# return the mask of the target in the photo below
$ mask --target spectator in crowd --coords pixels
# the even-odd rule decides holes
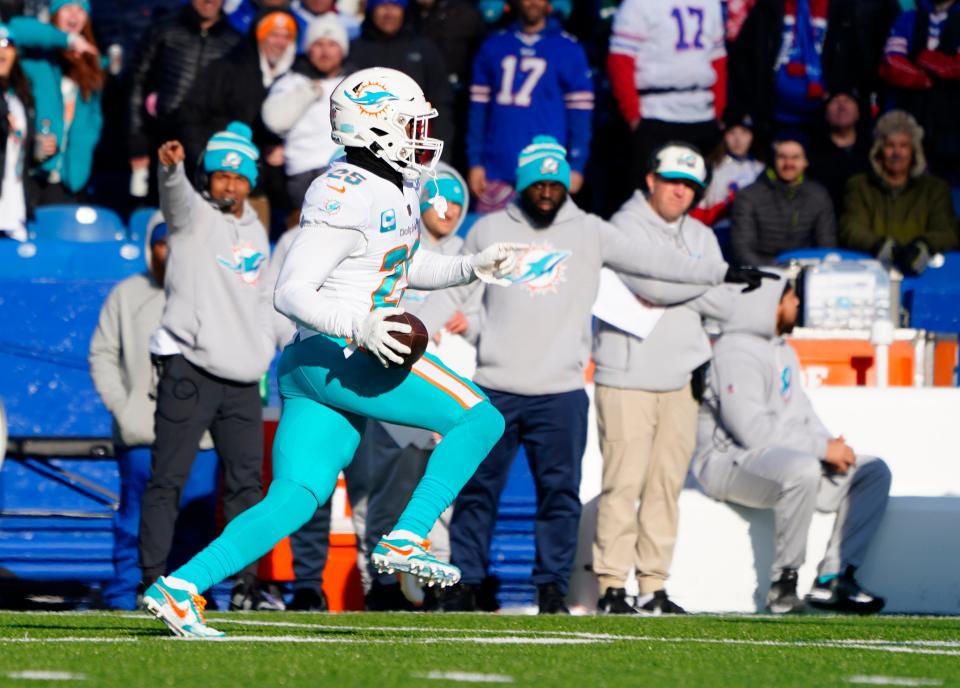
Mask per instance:
[[[222,130],[229,121],[242,121],[254,131],[254,142],[262,149],[276,148],[281,140],[269,134],[261,125],[261,108],[271,85],[293,65],[296,53],[297,24],[292,14],[286,10],[268,9],[257,15],[252,33],[227,55],[213,63],[199,73],[181,108],[181,122],[183,141],[188,163],[194,163],[198,159],[211,135]],[[267,166],[282,165],[283,153],[282,149],[277,152],[271,150],[264,155]],[[269,159],[272,153],[279,159]]]
[[[146,584],[164,573],[181,491],[203,433],[209,430],[224,468],[224,513],[228,522],[262,498],[261,471],[263,444],[259,381],[267,369],[275,349],[270,301],[271,285],[262,277],[269,251],[266,232],[246,198],[256,184],[259,153],[251,140],[250,127],[235,121],[212,137],[203,156],[203,170],[208,177],[203,196],[192,188],[185,171],[185,152],[179,141],[166,142],[159,151],[161,208],[169,226],[169,257],[164,287],[167,298],[160,327],[151,338],[150,349],[159,369],[153,471],[143,499],[140,539],[140,559]],[[255,604],[254,566],[243,572],[231,595],[231,608],[249,608]]]
[[[36,137],[34,158],[38,165],[31,176],[34,187],[31,195],[36,205],[77,203],[90,178],[94,151],[99,140],[103,119],[100,98],[106,79],[97,54],[80,54],[66,49],[29,54],[23,61],[23,67],[32,84],[35,103],[35,123]],[[96,46],[92,25],[90,21],[88,0],[54,0],[50,6],[52,24],[65,33],[80,35],[92,46]]]
[[[723,133],[722,145],[712,157],[712,172],[709,179],[709,184],[698,206],[690,213],[692,217],[709,226],[714,227],[720,223],[729,224],[729,214],[735,198],[739,190],[753,184],[764,170],[764,165],[753,155],[754,139],[751,120],[747,118],[741,121],[729,123]]]
[[[416,0],[416,24],[418,33],[434,42],[443,57],[447,70],[453,97],[453,113],[455,131],[462,133],[467,131],[467,122],[472,61],[487,33],[487,27],[480,12],[472,0]],[[450,156],[455,165],[462,168],[466,166],[465,151],[462,146],[457,145]]]
[[[869,94],[873,92],[884,39],[898,3],[888,0],[765,0],[757,3],[748,16],[730,54],[730,114],[735,120],[749,113],[757,127],[756,133],[762,145],[766,147],[774,133],[786,127],[813,130],[820,122],[824,94],[841,91],[856,92],[862,96],[861,111],[867,112]]]
[[[830,95],[826,102],[825,112],[826,130],[811,140],[809,176],[823,185],[829,193],[835,212],[839,215],[843,208],[843,199],[847,181],[856,174],[867,171],[869,146],[865,137],[859,133],[860,119],[859,99],[854,94],[841,91]]]
[[[0,23],[0,87],[4,96],[0,99],[0,136],[5,143],[0,149],[0,172],[2,176],[0,187],[0,238],[10,238],[20,241],[27,240],[26,221],[31,213],[24,176],[30,154],[29,142],[33,141],[34,103],[30,82],[21,66],[17,52],[17,38],[12,27]]]
[[[808,164],[803,138],[797,135],[784,133],[775,141],[772,148],[773,164],[756,182],[738,193],[732,211],[731,246],[733,263],[756,266],[773,264],[781,253],[798,248],[836,246],[836,220],[828,193],[821,185],[806,178],[805,174]]]
[[[150,155],[161,143],[183,136],[179,124],[180,108],[198,74],[208,65],[224,56],[241,42],[241,35],[230,27],[222,12],[222,0],[192,0],[175,15],[162,23],[141,40],[141,50],[132,63],[130,80],[128,146],[133,177],[131,189],[146,194],[144,181],[149,177]],[[187,161],[192,175],[195,158]]]
[[[960,243],[949,187],[944,181],[925,172],[926,166],[922,143],[924,132],[913,117],[906,112],[894,110],[878,119],[874,132],[874,143],[870,153],[871,171],[854,176],[847,185],[845,208],[840,224],[840,239],[843,247],[870,253],[886,264],[893,264],[908,276],[923,273],[932,255],[956,249]]]
[[[603,462],[602,482],[593,552],[593,570],[599,582],[599,611],[616,614],[658,613],[681,614],[685,611],[668,597],[665,588],[677,534],[678,500],[695,446],[697,407],[691,388],[692,372],[711,358],[711,347],[702,325],[703,317],[727,318],[731,298],[727,287],[707,287],[624,277],[625,284],[640,300],[667,308],[644,340],[599,320],[595,331],[594,344],[597,419]],[[710,228],[687,215],[706,185],[706,161],[689,144],[667,144],[654,154],[654,164],[645,183],[649,193],[638,191],[610,220],[637,245],[663,245],[694,257],[722,260],[719,244]],[[635,599],[627,598],[624,584],[633,568],[641,595]]]
[[[289,8],[296,18],[298,25],[298,34],[301,38],[300,45],[300,51],[305,53],[309,50],[308,27],[313,20],[329,16],[335,18],[341,24],[350,42],[360,37],[361,27],[359,19],[351,13],[340,11],[336,5],[336,0],[293,0]]]
[[[960,106],[960,4],[952,0],[919,0],[913,7],[904,10],[896,19],[886,43],[879,76],[893,88],[893,95],[896,106],[913,114],[933,142],[927,151],[933,173],[947,177],[952,184],[960,183],[960,129],[957,125],[956,114]]]
[[[313,181],[332,160],[342,154],[343,149],[332,141],[329,115],[330,95],[345,73],[344,62],[348,54],[347,34],[340,22],[331,12],[312,20],[307,27],[307,48],[305,54],[297,58],[292,69],[273,84],[262,106],[262,119],[267,128],[277,136],[282,137],[287,193],[294,207],[300,207],[307,189]]]
[[[878,458],[856,454],[842,437],[832,434],[816,414],[800,383],[802,376],[796,354],[783,337],[793,331],[800,303],[791,285],[767,281],[757,292],[739,298],[732,316],[723,324],[722,334],[715,344],[705,397],[700,409],[697,446],[692,471],[710,497],[751,507],[773,509],[775,526],[774,557],[766,609],[775,614],[802,611],[804,606],[797,594],[797,570],[804,564],[809,527],[815,510],[838,513],[835,525],[813,587],[805,601],[813,607],[836,612],[874,613],[883,608],[884,600],[861,589],[854,576],[885,512],[891,479],[887,465]]]
[[[83,34],[75,32],[65,32],[32,16],[23,16],[23,3],[16,1],[0,3],[0,20],[17,38],[19,49],[64,50],[78,55],[87,54],[97,54],[97,49]],[[48,9],[51,15],[54,13]]]
[[[167,245],[168,227],[159,211],[149,220],[145,240],[146,271],[123,280],[111,290],[101,310],[98,325],[90,344],[89,359],[91,376],[98,393],[113,418],[113,437],[120,477],[120,506],[113,519],[114,547],[114,577],[103,590],[103,600],[111,608],[134,610],[137,606],[137,587],[142,578],[138,560],[138,546],[142,496],[151,471],[151,447],[154,442],[155,389],[148,345],[151,334],[160,324],[165,302],[164,283],[168,251]],[[212,540],[215,521],[217,460],[209,434],[204,434],[199,444],[200,449],[180,498],[179,509],[191,518],[189,527],[177,528],[171,559],[187,559]]]
[[[285,10],[290,9],[290,0],[232,0],[224,3],[224,11],[227,15],[230,25],[240,34],[246,36],[252,32],[251,28],[257,17],[261,15],[264,10],[279,9]]]
[[[649,167],[651,153],[665,142],[672,140],[688,141],[702,150],[712,150],[717,140],[717,122],[723,115],[726,103],[727,71],[723,20],[720,0],[710,0],[695,7],[675,7],[668,3],[639,0],[624,0],[615,16],[607,65],[612,89],[622,115],[633,132],[633,170],[635,185],[641,186]]]
[[[350,47],[351,61],[356,70],[386,65],[403,72],[412,78],[422,87],[425,97],[437,110],[440,115],[431,122],[431,135],[444,141],[443,159],[448,159],[454,147],[454,127],[452,115],[452,95],[447,70],[441,54],[432,41],[415,33],[407,21],[408,0],[368,0],[366,4],[366,17],[362,26],[361,36]]]
[[[439,437],[429,431],[370,420],[353,463],[362,462],[377,480],[372,481],[367,510],[366,535],[368,551],[372,550],[383,535],[388,533],[397,520],[423,474]],[[469,211],[469,197],[465,181],[454,169],[441,163],[438,167],[436,180],[424,178],[421,196],[421,248],[444,255],[457,255],[465,242],[456,234]],[[412,605],[403,593],[395,575],[377,574],[371,565],[372,584],[366,598],[366,608],[373,611],[410,610]],[[448,527],[452,511],[448,509],[430,532],[431,553],[443,561],[450,562]],[[416,314],[421,308],[429,293],[407,288],[400,303],[406,312]],[[459,334],[467,327],[463,315],[458,313],[445,325],[446,333]],[[438,213],[435,198],[442,198],[446,205],[443,219]]]
[[[591,142],[594,99],[592,80],[584,49],[573,37],[563,32],[558,21],[550,17],[551,7],[549,0],[517,0],[518,19],[514,25],[493,35],[484,42],[474,61],[470,95],[469,128],[467,136],[468,179],[470,190],[478,200],[478,212],[487,212],[503,208],[513,196],[517,156],[536,134],[548,134],[561,141],[569,153],[571,170],[570,191],[575,194],[581,188]]]
[[[588,399],[584,389],[584,368],[589,353],[591,308],[598,292],[600,269],[605,265],[626,273],[701,284],[760,279],[753,270],[741,273],[719,260],[694,259],[672,248],[637,243],[596,216],[582,212],[569,197],[571,169],[564,148],[551,136],[537,136],[520,154],[515,174],[518,200],[478,221],[466,238],[464,252],[473,252],[505,239],[530,243],[510,278],[512,289],[470,285],[433,294],[418,314],[431,334],[437,332],[458,309],[467,317],[466,337],[478,337],[476,382],[505,418],[507,430],[456,499],[450,530],[452,562],[462,570],[461,584],[450,591],[442,606],[448,610],[473,610],[479,586],[484,579],[499,496],[519,446],[524,446],[534,478],[537,497],[535,532],[537,555],[533,573],[541,613],[568,613],[564,600],[576,548],[576,536],[581,509],[579,494],[581,461],[587,438]]]

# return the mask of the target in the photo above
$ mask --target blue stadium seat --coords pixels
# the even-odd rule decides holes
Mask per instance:
[[[115,242],[79,243],[67,242],[56,239],[39,240],[23,243],[11,241],[0,241],[0,277],[5,280],[104,280],[115,282],[144,270],[146,266],[143,255],[143,249],[140,244]]]
[[[902,301],[911,313],[910,323],[912,327],[938,332],[953,333],[960,333],[960,252],[944,253],[944,264],[938,268],[930,267],[921,276],[904,278],[902,285]]]
[[[141,243],[145,240],[146,230],[148,224],[151,217],[158,209],[153,207],[146,207],[135,210],[131,215],[128,224],[128,238],[132,241]]]
[[[125,226],[119,216],[111,210],[102,207],[82,205],[54,205],[41,207],[36,210],[35,220],[28,227],[30,237],[40,239],[54,239],[73,242],[108,242],[125,240],[127,234]]]

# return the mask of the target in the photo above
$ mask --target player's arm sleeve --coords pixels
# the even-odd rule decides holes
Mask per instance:
[[[566,110],[568,158],[572,170],[582,174],[588,161],[592,132],[592,120],[594,108],[594,90],[591,72],[582,46],[578,43],[571,41],[567,51],[569,58],[565,63],[566,69],[564,76],[564,102]]]
[[[693,258],[676,250],[647,243],[640,243],[627,238],[621,231],[604,221],[596,218],[596,230],[599,234],[601,257],[603,264],[619,272],[671,282],[712,285],[719,284],[724,281],[728,266],[723,260]]]
[[[353,315],[341,306],[338,298],[321,293],[320,288],[334,269],[345,259],[363,249],[365,243],[361,232],[353,229],[333,227],[324,223],[304,223],[283,261],[273,296],[274,308],[296,323],[322,333],[337,337],[352,337],[356,324]]]
[[[120,343],[120,318],[117,292],[115,288],[109,295],[100,312],[98,324],[91,341],[88,358],[91,376],[95,387],[108,411],[115,416],[123,407],[127,398],[127,391],[123,383],[123,377],[120,367],[121,350]]]
[[[638,121],[641,117],[640,100],[636,80],[636,60],[640,47],[645,39],[645,31],[638,3],[626,1],[619,8],[614,19],[607,62],[607,69],[612,92],[622,115],[628,124]]]
[[[483,151],[488,112],[490,105],[495,81],[491,67],[489,43],[485,43],[481,48],[474,61],[473,68],[473,80],[470,87],[470,98],[466,144],[468,164],[472,167],[483,165]]]
[[[466,255],[446,256],[420,248],[414,255],[408,267],[408,283],[412,289],[433,290],[462,285],[474,280],[472,257]]]
[[[187,179],[183,161],[169,167],[158,163],[159,173],[159,193],[160,207],[166,220],[171,233],[189,232],[196,228],[193,221],[197,211],[197,204],[205,203],[193,188]]]
[[[441,329],[457,311],[466,311],[467,305],[473,301],[477,294],[482,294],[485,285],[478,280],[450,289],[443,289],[430,294],[417,313],[417,317],[423,322],[428,332],[432,336]],[[465,259],[472,264],[472,255],[480,250],[476,226],[469,233],[458,257]]]
[[[722,357],[715,360],[713,366],[717,379],[720,402],[720,419],[726,429],[739,445],[748,450],[775,447],[783,447],[805,452],[816,458],[822,457],[826,451],[826,441],[819,432],[809,431],[805,432],[800,428],[784,427],[778,420],[777,414],[767,405],[768,383],[762,371],[770,370],[769,363],[759,360],[745,351],[724,351]]]

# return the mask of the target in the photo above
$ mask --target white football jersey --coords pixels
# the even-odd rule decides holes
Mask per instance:
[[[315,222],[341,228],[357,230],[364,238],[362,245],[335,268],[320,287],[321,293],[335,297],[342,307],[360,316],[376,308],[398,305],[406,288],[409,263],[420,245],[419,181],[404,181],[402,191],[394,184],[360,167],[342,161],[335,163],[312,183],[305,195],[301,223]],[[302,335],[314,334],[301,331]]]
[[[616,12],[610,46],[610,53],[629,56],[635,60],[635,82],[640,95],[641,118],[674,122],[700,122],[714,119],[712,87],[717,79],[711,62],[725,56],[723,19],[720,0],[693,0],[689,2],[668,3],[663,0],[624,0]]]

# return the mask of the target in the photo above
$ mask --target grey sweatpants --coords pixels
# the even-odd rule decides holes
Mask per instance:
[[[714,498],[756,508],[773,508],[775,523],[775,552],[771,576],[776,580],[783,569],[799,569],[805,559],[808,534],[814,511],[838,514],[823,560],[818,567],[818,575],[839,573],[849,566],[859,566],[884,514],[891,484],[890,470],[881,458],[857,455],[857,464],[845,475],[828,472],[816,457],[790,449],[774,447],[770,449],[713,455],[695,460],[695,472],[706,493]]]
[[[372,552],[381,537],[393,528],[424,473],[431,451],[411,445],[400,447],[386,431],[381,423],[370,420],[355,459],[365,461],[370,478],[366,518],[367,551]],[[449,526],[452,509],[448,508],[441,516],[429,534],[432,554],[442,561],[450,561]],[[383,584],[395,583],[397,579],[394,574],[378,574],[368,562],[371,577]]]

